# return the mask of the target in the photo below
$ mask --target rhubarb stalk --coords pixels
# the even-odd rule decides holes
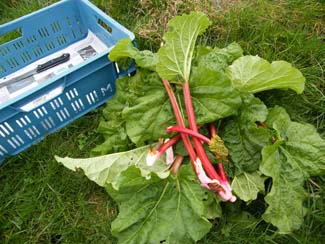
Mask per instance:
[[[171,126],[166,129],[167,134],[168,133],[172,132],[176,132],[183,133],[189,135],[193,137],[195,137],[201,141],[203,141],[205,143],[209,144],[210,140],[210,139],[199,133],[189,129],[183,127],[177,126]]]
[[[195,117],[192,101],[190,93],[189,83],[186,80],[183,84],[183,91],[185,103],[186,111],[188,119],[190,129],[197,133],[198,133],[198,130]],[[221,180],[220,176],[217,173],[210,162],[203,147],[201,143],[198,139],[194,137],[193,140],[194,145],[197,151],[198,155],[203,165],[203,166],[207,173],[210,178],[215,179],[219,181]]]
[[[163,84],[166,90],[170,100],[176,119],[177,122],[180,127],[185,127],[185,125],[182,117],[181,112],[174,93],[171,87],[169,82],[167,80],[163,80]],[[194,149],[193,148],[188,136],[182,133],[180,135],[184,143],[184,145],[188,152],[191,160],[192,165],[196,174],[197,176],[198,174],[194,161],[195,162],[196,160],[196,153]]]
[[[230,184],[225,176],[224,171],[222,171],[222,176],[218,175],[210,161],[199,139],[193,136],[193,142],[197,152],[199,158],[202,163],[203,167],[208,175],[212,181],[216,181],[218,182],[213,182],[207,185],[212,189],[219,194],[224,200],[228,200],[232,202],[236,201],[236,197],[232,195]],[[183,91],[186,110],[187,115],[190,129],[197,133],[198,133],[198,130],[195,117],[190,91],[189,83],[186,80],[183,84]]]

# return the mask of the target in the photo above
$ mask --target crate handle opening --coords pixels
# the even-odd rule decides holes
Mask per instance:
[[[65,87],[63,86],[65,85],[61,85],[47,93],[42,95],[30,102],[20,107],[19,110],[25,112],[29,112],[34,109],[53,99],[61,94],[62,94],[63,91]]]
[[[97,23],[110,33],[112,33],[112,28],[103,21],[102,19],[98,18],[98,19]]]
[[[18,29],[15,29],[11,31],[0,35],[0,45],[2,45],[11,41],[18,39],[18,38],[22,37],[22,29],[20,28],[16,28]]]

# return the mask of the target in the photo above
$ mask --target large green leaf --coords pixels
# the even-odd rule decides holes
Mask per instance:
[[[235,194],[242,200],[246,202],[248,202],[256,199],[259,192],[264,192],[264,182],[266,177],[260,176],[262,175],[257,172],[249,173],[243,172],[243,173],[237,176],[235,176],[232,182],[231,186]]]
[[[261,161],[261,151],[264,146],[270,143],[271,134],[268,129],[259,126],[254,122],[259,121],[265,121],[268,112],[266,107],[262,101],[250,94],[250,95],[243,96],[243,103],[240,109],[239,115],[228,121],[224,129],[223,136],[226,145],[229,150],[229,154],[237,169],[236,174],[241,173],[243,171],[252,172],[258,169]]]
[[[132,41],[128,38],[125,39],[123,39],[119,40],[112,50],[110,52],[109,56],[110,60],[114,61],[118,61],[123,58],[130,58],[134,59],[138,67],[147,68],[155,71],[155,67],[158,61],[157,55],[148,50],[139,51],[138,49],[133,46]]]
[[[172,81],[177,81],[181,79],[185,81],[189,81],[192,61],[194,53],[195,44],[197,37],[207,29],[210,24],[210,22],[205,14],[197,12],[193,12],[189,14],[183,14],[182,16],[178,16],[172,19],[168,24],[170,31],[164,34],[165,43],[158,52],[158,56],[159,60],[156,69],[162,79],[166,79]]]
[[[199,47],[198,50],[196,61],[199,67],[200,66],[205,67],[209,69],[216,70],[224,71],[233,61],[242,56],[243,56],[243,51],[239,45],[239,44],[235,43],[235,42],[230,44],[226,47],[221,49],[219,48],[208,49],[203,47]]]
[[[176,123],[170,103],[161,81],[156,73],[141,72],[139,79],[141,80],[141,87],[139,87],[138,91],[141,95],[134,99],[133,103],[123,109],[122,115],[126,122],[126,130],[129,137],[136,145],[141,145],[150,140],[155,140],[161,137],[166,137],[165,128]]]
[[[81,159],[75,158],[63,158],[56,156],[56,160],[61,163],[66,167],[74,171],[78,169],[82,169],[87,177],[101,186],[105,186],[107,184],[112,184],[114,188],[118,187],[116,183],[119,179],[120,174],[131,166],[133,165],[140,169],[142,176],[147,178],[151,176],[151,172],[155,172],[158,176],[162,178],[166,178],[169,174],[168,167],[165,162],[165,157],[163,156],[155,162],[154,166],[148,166],[146,163],[146,157],[151,147],[150,145],[138,148],[129,151],[111,154],[90,158]]]
[[[212,225],[208,220],[209,212],[212,203],[216,207],[215,195],[198,184],[190,164],[181,167],[177,176],[172,176],[163,180],[153,175],[149,180],[145,180],[137,169],[130,168],[122,173],[118,180],[119,191],[114,190],[109,185],[107,188],[109,193],[118,204],[119,208],[119,214],[112,224],[112,232],[118,239],[120,243],[127,244],[186,243],[194,243],[199,240],[208,233]],[[210,216],[214,218],[217,216]]]
[[[203,124],[212,122],[218,120],[218,119],[227,117],[236,113],[241,104],[241,99],[238,92],[232,88],[231,82],[223,72],[215,70],[207,69],[203,66],[201,66],[192,70],[192,75],[190,80],[190,84],[191,94],[193,105],[198,124]]]
[[[289,117],[282,107],[276,107],[270,111],[267,124],[275,129],[278,134],[278,140],[272,145],[264,147],[262,154],[263,159],[260,168],[261,172],[267,176],[272,177],[272,187],[270,192],[265,198],[268,207],[263,216],[264,220],[273,224],[283,233],[288,233],[299,228],[303,222],[304,211],[303,202],[306,196],[303,186],[304,181],[313,175],[320,175],[325,173],[325,141],[317,133],[313,126],[306,124],[302,124],[290,121]]]
[[[243,56],[236,60],[227,70],[227,72],[232,81],[234,86],[243,92],[254,93],[272,89],[291,89],[299,93],[303,93],[304,87],[305,79],[300,71],[292,66],[291,64],[284,61],[275,61],[271,63],[257,56]]]

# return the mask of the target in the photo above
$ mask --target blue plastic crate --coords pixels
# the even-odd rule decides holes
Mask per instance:
[[[6,157],[17,154],[42,139],[47,135],[59,129],[103,103],[115,93],[115,79],[135,71],[134,65],[123,71],[119,70],[115,63],[109,61],[107,57],[109,51],[99,54],[74,67],[61,73],[38,86],[0,105],[0,165]],[[134,39],[134,35],[124,27],[108,16],[88,1],[84,0],[64,0],[50,6],[0,26],[0,36],[15,31],[21,33],[20,37],[0,45],[0,77],[4,77],[40,59],[63,49],[71,44],[86,38],[89,29],[105,44],[109,47],[113,47],[119,39],[126,38]]]

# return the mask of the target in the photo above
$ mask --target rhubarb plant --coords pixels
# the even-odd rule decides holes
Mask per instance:
[[[55,158],[71,170],[82,169],[87,177],[106,188],[108,193],[118,204],[119,214],[112,224],[112,232],[121,243],[195,243],[208,233],[212,227],[211,220],[223,217],[222,207],[237,201],[242,203],[234,206],[249,205],[258,198],[264,203],[264,213],[258,217],[271,224],[281,233],[286,234],[298,229],[302,224],[305,212],[303,203],[308,196],[304,188],[304,182],[313,176],[325,174],[325,140],[320,137],[312,125],[294,122],[282,107],[269,108],[255,94],[259,92],[274,89],[290,89],[298,93],[303,93],[305,80],[300,71],[285,61],[269,62],[258,56],[243,55],[243,50],[236,42],[222,48],[197,45],[197,40],[212,24],[203,13],[193,12],[170,20],[169,29],[164,36],[164,41],[157,53],[137,50],[129,39],[120,40],[108,55],[111,61],[119,62],[127,57],[133,59],[137,66],[136,74],[116,80],[116,96],[107,102],[98,131],[103,134],[105,141],[92,151],[94,157],[86,159]],[[241,216],[253,214],[242,211]]]

